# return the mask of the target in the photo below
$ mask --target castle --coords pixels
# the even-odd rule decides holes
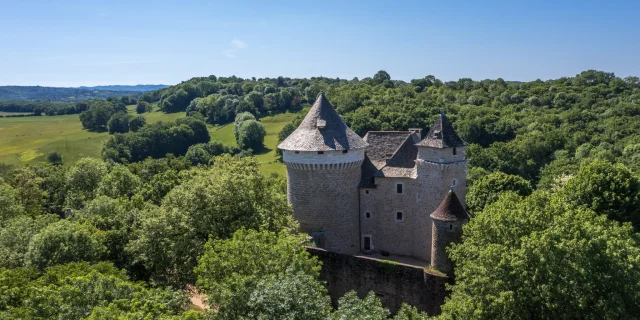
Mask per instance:
[[[287,194],[294,213],[303,231],[309,234],[318,246],[328,251],[347,255],[368,254],[403,256],[428,263],[434,268],[449,274],[453,270],[445,250],[449,243],[459,240],[462,232],[461,226],[470,219],[464,207],[466,188],[466,165],[465,148],[468,144],[459,137],[445,114],[442,112],[423,139],[419,128],[406,131],[370,131],[362,139],[346,125],[324,95],[320,93],[312,107],[297,129],[277,147],[283,151],[283,159],[287,169]]]

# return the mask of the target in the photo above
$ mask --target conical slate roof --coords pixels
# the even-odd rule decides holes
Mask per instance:
[[[469,215],[461,203],[453,190],[450,190],[444,199],[439,206],[430,216],[432,218],[436,220],[445,221],[457,221],[470,219]]]
[[[342,150],[358,149],[367,147],[368,145],[364,140],[349,128],[346,125],[326,98],[322,91],[318,96],[314,104],[298,128],[281,143],[277,146],[280,149],[294,151],[319,151]]]
[[[469,144],[458,136],[451,123],[443,112],[442,112],[436,120],[428,133],[421,142],[416,145],[419,146],[437,148],[446,148],[467,146]]]

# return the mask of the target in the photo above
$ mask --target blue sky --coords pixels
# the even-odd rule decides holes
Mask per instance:
[[[0,85],[34,85],[65,86],[154,83],[174,84],[192,77],[209,75],[251,77],[302,77],[321,76],[347,78],[372,76],[377,70],[384,69],[395,79],[410,80],[431,74],[443,80],[499,78],[524,81],[572,76],[587,68],[613,72],[619,76],[640,75],[640,1],[441,1],[247,1],[42,1],[0,0]]]

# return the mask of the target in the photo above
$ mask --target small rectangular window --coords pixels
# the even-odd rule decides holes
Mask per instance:
[[[324,151],[319,151],[316,153],[320,154],[324,154]]]
[[[367,194],[367,196],[370,192],[370,190],[365,190],[365,194]]]
[[[299,151],[295,151],[295,154],[299,154]]]
[[[396,212],[396,220],[398,221],[402,221],[403,219],[403,213],[401,212]]]
[[[453,149],[453,155],[457,155],[457,151],[455,147]]]
[[[348,150],[342,150],[342,153],[348,153]]]
[[[403,184],[401,183],[397,183],[396,186],[396,193],[398,194],[402,194],[403,192]]]
[[[365,218],[368,219],[372,218],[371,217],[371,213],[370,212],[366,212],[365,214]]]

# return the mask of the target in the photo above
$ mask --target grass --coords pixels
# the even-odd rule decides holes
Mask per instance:
[[[109,136],[106,132],[100,133],[84,130],[77,115],[0,118],[0,162],[16,165],[34,164],[46,162],[46,155],[51,152],[56,151],[62,155],[64,164],[69,165],[84,157],[94,157],[99,158],[102,146]],[[260,165],[261,171],[267,175],[272,173],[285,174],[285,168],[283,164],[277,161],[276,151],[278,134],[284,126],[295,118],[296,113],[285,113],[261,118],[267,132],[265,139],[265,149],[256,153],[256,158]],[[233,134],[233,123],[221,126],[210,126],[209,129],[212,140],[218,140],[227,145],[236,145],[235,138]],[[160,121],[172,121],[185,116],[185,112],[166,114],[156,110],[150,113],[143,114],[149,124]],[[127,106],[130,114],[135,114],[135,106]]]

